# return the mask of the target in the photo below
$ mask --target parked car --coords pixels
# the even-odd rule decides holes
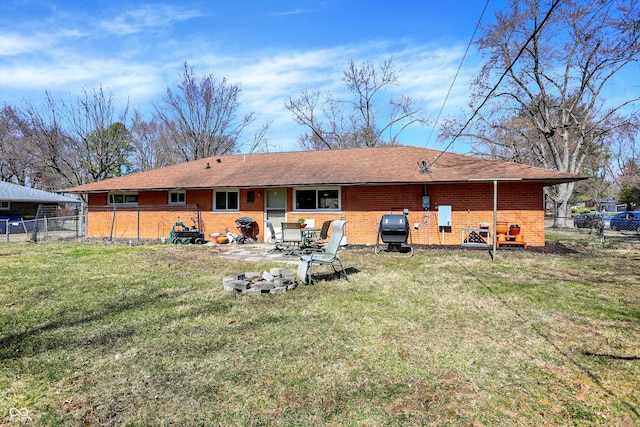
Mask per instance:
[[[0,216],[0,234],[4,234],[8,231],[10,234],[21,233],[25,233],[25,229],[26,227],[28,232],[29,230],[26,226],[27,223],[24,221],[22,217],[16,216]]]
[[[640,232],[640,211],[626,211],[618,214],[613,217],[610,222],[610,228],[613,230],[627,230]]]
[[[603,220],[602,214],[590,212],[588,213],[583,213],[578,215],[574,218],[573,223],[575,228],[597,228]]]
[[[604,212],[601,214],[604,222],[604,228],[606,229],[610,229],[610,223],[611,219],[617,214],[614,212]]]

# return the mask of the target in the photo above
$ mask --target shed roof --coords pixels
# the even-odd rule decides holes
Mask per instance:
[[[333,150],[243,154],[211,157],[144,172],[132,174],[63,190],[64,192],[79,193],[137,190],[190,189],[223,187],[238,188],[342,185],[406,184],[413,183],[457,183],[475,181],[510,180],[535,181],[550,185],[581,180],[587,177],[513,163],[485,159],[410,146],[388,146],[388,147]],[[424,171],[423,164],[427,166],[428,172]]]
[[[5,200],[13,202],[51,203],[79,203],[80,201],[77,196],[67,196],[27,187],[7,182],[0,181],[0,200]]]

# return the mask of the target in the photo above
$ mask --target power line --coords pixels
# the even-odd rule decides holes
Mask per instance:
[[[482,11],[481,15],[476,24],[475,28],[464,53],[447,93],[440,109],[437,116],[433,126],[425,144],[425,149],[430,141],[436,127],[442,114],[449,97],[453,89],[455,83],[472,44],[488,6],[490,0],[486,0],[485,5]]]
[[[527,46],[531,41],[540,31],[548,20],[553,12],[562,0],[555,0],[549,9],[539,26],[537,26],[527,40],[523,45],[508,67],[504,71],[494,86],[485,96],[482,102],[474,109],[472,114],[461,129],[454,135],[448,145],[441,152],[427,167],[427,169],[437,162],[450,148],[457,139],[458,139],[473,120],[480,110],[487,102],[500,85],[506,76],[514,66],[516,62],[523,54]]]

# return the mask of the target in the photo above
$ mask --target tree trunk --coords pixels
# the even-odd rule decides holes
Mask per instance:
[[[569,199],[573,191],[574,183],[565,183],[556,185],[556,191],[557,191],[555,199],[554,221],[552,227],[557,228],[567,227],[568,221],[570,217],[569,203]]]

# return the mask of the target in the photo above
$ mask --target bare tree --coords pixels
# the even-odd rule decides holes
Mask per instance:
[[[67,102],[57,100],[47,91],[44,105],[37,106],[28,102],[25,110],[22,129],[24,134],[32,143],[38,157],[55,176],[50,180],[61,187],[79,185],[121,175],[130,171],[129,156],[132,151],[131,137],[125,125],[127,118],[127,105],[117,115],[115,102],[112,94],[105,93],[101,87],[96,90],[83,90],[83,95]]]
[[[175,152],[183,162],[211,156],[234,153],[241,145],[241,134],[256,119],[253,113],[242,116],[238,113],[240,109],[239,97],[241,90],[240,85],[228,83],[225,78],[219,81],[211,74],[198,79],[186,62],[181,74],[182,80],[175,91],[168,87],[165,96],[155,105],[155,114],[167,129]]]
[[[44,104],[39,106],[27,101],[22,122],[22,129],[26,139],[32,143],[38,157],[52,175],[49,179],[49,186],[55,186],[59,188],[84,184],[88,182],[87,175],[73,148],[72,139],[69,133],[65,130],[60,103],[54,99],[50,93],[46,91]]]
[[[638,94],[615,100],[605,100],[603,89],[625,66],[639,59],[638,25],[639,11],[637,0],[511,0],[509,9],[497,15],[497,22],[486,29],[477,46],[490,57],[472,84],[471,106],[475,112],[472,131],[462,133],[472,138],[478,150],[504,154],[499,148],[518,146],[526,155],[521,161],[568,173],[583,173],[586,160],[616,138],[617,134],[628,131],[638,120]],[[556,185],[549,194],[556,203],[554,226],[565,226],[568,216],[568,203],[574,190],[574,183]],[[442,135],[445,139],[460,135],[456,130],[464,127],[449,122]]]
[[[24,138],[19,118],[20,114],[15,108],[5,105],[0,111],[0,180],[29,186],[34,184],[37,177],[36,166],[37,161],[30,146],[29,141]]]
[[[618,150],[614,156],[617,162],[617,171],[620,171],[615,177],[615,183],[619,191],[618,198],[621,203],[626,203],[629,210],[634,206],[640,206],[640,153],[638,149],[636,140],[637,132],[628,134],[626,138],[621,139]]]
[[[163,122],[154,117],[149,121],[145,121],[139,111],[133,111],[130,128],[134,151],[131,158],[132,168],[133,171],[145,171],[167,166],[177,163],[180,159],[175,156],[173,152],[173,145],[169,136],[169,131],[166,127]]]
[[[398,75],[392,66],[392,60],[390,59],[377,66],[365,62],[357,66],[352,59],[343,75],[343,81],[350,96],[350,99],[336,99],[329,92],[321,102],[321,93],[316,89],[306,89],[297,97],[290,97],[285,104],[285,109],[290,112],[295,122],[308,130],[298,138],[299,145],[304,149],[310,150],[361,147],[373,147],[381,145],[396,145],[401,132],[411,125],[425,123],[419,116],[419,109],[411,98],[404,96],[397,98],[388,98],[386,104],[381,102],[384,91],[390,87],[398,84]]]

